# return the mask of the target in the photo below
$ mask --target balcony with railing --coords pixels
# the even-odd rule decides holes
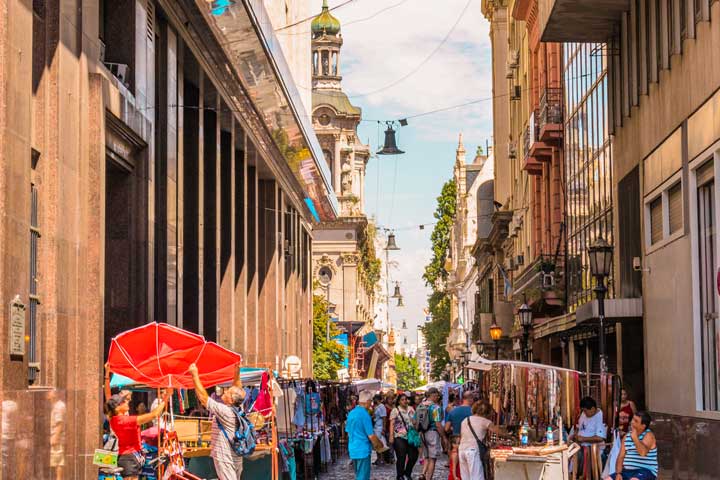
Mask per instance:
[[[543,142],[549,143],[558,142],[562,143],[563,137],[563,92],[562,88],[546,88],[541,92],[538,125],[538,138]]]
[[[564,256],[552,254],[539,254],[515,278],[513,282],[513,294],[515,298],[525,299],[534,311],[551,315],[562,313],[565,303],[565,293]]]
[[[533,150],[538,138],[538,132],[536,120],[537,117],[536,112],[533,112],[525,129],[523,134],[524,156],[523,169],[531,175],[541,175],[542,173],[543,167],[538,158],[533,154]]]
[[[541,34],[541,40],[545,42],[604,42],[617,33],[620,24],[622,13],[630,10],[630,0],[539,0],[537,20]]]

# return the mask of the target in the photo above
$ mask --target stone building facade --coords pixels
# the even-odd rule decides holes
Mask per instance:
[[[57,478],[49,463],[50,424],[61,418],[65,426],[62,449],[64,478],[82,479],[97,478],[97,469],[91,466],[93,450],[99,446],[102,421],[102,365],[112,336],[150,321],[167,322],[201,334],[243,354],[246,363],[281,369],[286,355],[300,356],[305,373],[312,369],[311,281],[312,223],[334,220],[339,209],[322,153],[261,1],[249,0],[218,9],[206,1],[91,0],[80,3],[10,0],[3,2],[0,26],[0,297],[4,306],[0,321],[3,478]]]
[[[569,0],[540,0],[538,20],[543,41],[566,42],[565,51],[572,52],[579,45],[595,44],[597,55],[607,64],[607,90],[597,101],[608,114],[604,127],[613,135],[611,193],[615,201],[612,218],[614,257],[613,287],[618,305],[612,326],[623,340],[619,345],[626,351],[617,370],[624,372],[639,365],[644,374],[628,386],[638,401],[644,402],[656,419],[653,427],[659,441],[661,475],[674,478],[712,478],[720,469],[720,461],[711,449],[720,437],[719,336],[717,276],[718,268],[716,224],[718,219],[717,177],[720,160],[720,62],[717,52],[720,47],[720,3],[716,0],[630,0],[626,2],[598,1],[582,8]],[[577,315],[591,322],[597,307],[591,302]]]
[[[388,353],[371,333],[375,308],[375,293],[379,278],[379,263],[375,254],[375,230],[364,213],[364,189],[366,166],[370,156],[369,147],[361,143],[357,136],[357,128],[361,120],[361,109],[353,105],[343,91],[340,58],[343,41],[340,22],[330,13],[325,1],[321,13],[311,22],[312,48],[312,114],[313,124],[332,178],[332,186],[339,202],[340,212],[338,219],[332,222],[322,222],[314,228],[313,259],[313,278],[316,282],[316,293],[325,295],[334,310],[333,317],[346,335],[348,350],[348,371],[352,378],[380,375],[382,364],[390,358]]]

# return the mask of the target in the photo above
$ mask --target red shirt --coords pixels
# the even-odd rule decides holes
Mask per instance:
[[[110,421],[110,425],[112,430],[118,438],[119,455],[129,454],[133,452],[137,452],[141,451],[141,429],[137,422],[137,416],[123,415],[118,416],[113,416]]]

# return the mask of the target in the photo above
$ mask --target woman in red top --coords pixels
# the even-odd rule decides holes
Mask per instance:
[[[110,416],[110,426],[118,440],[118,466],[124,469],[121,474],[124,479],[137,480],[142,470],[144,459],[141,448],[141,425],[148,423],[162,414],[168,399],[172,393],[172,389],[167,389],[157,407],[149,413],[141,415],[128,415],[129,409],[129,402],[126,396],[119,394],[112,395],[106,405],[107,411]]]
[[[623,434],[628,433],[629,429],[630,423],[637,411],[636,405],[629,397],[627,390],[623,388],[621,391],[621,399],[619,413],[619,429]]]

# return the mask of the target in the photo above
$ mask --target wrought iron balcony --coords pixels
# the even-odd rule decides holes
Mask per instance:
[[[565,303],[565,274],[564,255],[540,254],[533,259],[527,266],[515,279],[513,283],[514,296],[520,298],[524,296],[534,304],[540,303],[551,309],[555,307],[562,307]]]
[[[546,88],[541,92],[538,126],[538,136],[540,140],[545,141],[555,140],[557,139],[562,140],[563,124],[563,92],[562,88]]]

